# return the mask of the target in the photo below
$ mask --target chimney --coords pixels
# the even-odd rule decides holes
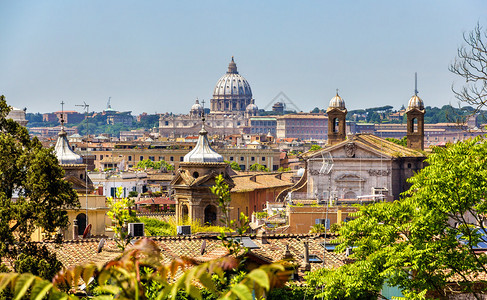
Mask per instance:
[[[304,247],[303,262],[302,269],[303,267],[304,271],[309,271],[311,270],[311,266],[309,262],[309,245],[308,241],[304,241]]]
[[[283,254],[282,260],[291,260],[293,259],[293,255],[291,253],[289,249],[289,244],[286,244],[285,251],[284,256]]]
[[[268,244],[267,238],[266,237],[266,233],[263,229],[259,229],[257,233],[256,237],[261,243],[262,244]]]
[[[78,223],[77,219],[74,219],[73,222],[73,239],[78,239]]]

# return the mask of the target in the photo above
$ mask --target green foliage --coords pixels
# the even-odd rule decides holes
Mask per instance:
[[[163,169],[161,170],[167,171],[174,170],[174,166],[170,164],[163,160],[159,161],[155,161],[155,162],[149,159],[144,159],[146,160],[139,161],[136,166],[136,168],[144,170],[144,169],[151,168],[158,170]]]
[[[426,160],[426,167],[409,180],[413,186],[404,194],[405,198],[393,202],[379,203],[362,207],[357,214],[357,218],[344,224],[340,229],[341,251],[348,247],[354,247],[352,256],[356,262],[325,274],[317,285],[326,284],[325,299],[335,299],[336,295],[348,297],[358,292],[377,296],[384,282],[392,286],[398,286],[407,298],[422,298],[427,291],[433,291],[442,298],[447,296],[447,283],[461,279],[460,287],[465,293],[485,292],[484,288],[477,290],[476,282],[468,280],[486,272],[487,256],[477,255],[473,249],[479,242],[487,242],[487,237],[481,233],[487,231],[484,225],[487,220],[487,202],[485,198],[487,191],[487,145],[481,137],[475,139],[450,145],[445,148],[437,148]]]
[[[259,219],[267,218],[268,217],[268,213],[266,212],[256,212],[254,213],[256,218]]]
[[[317,107],[316,107],[310,112],[313,113],[318,113],[323,112]]]
[[[231,221],[229,215],[229,206],[231,199],[229,187],[224,178],[220,173],[215,179],[215,186],[210,187],[210,191],[217,197],[218,205],[220,208],[222,213],[222,217],[221,222],[227,227],[231,227]]]
[[[310,232],[311,233],[322,233],[326,232],[326,228],[325,225],[321,224],[315,224],[311,227]]]
[[[307,287],[290,284],[289,286],[281,287],[283,288],[278,288],[271,290],[266,299],[269,300],[295,300],[312,299],[315,292]]]
[[[130,191],[128,197],[132,198],[133,197],[137,197],[138,196],[138,192],[136,191]]]
[[[334,223],[330,225],[330,232],[333,233],[338,233],[341,227],[341,225],[337,223]]]
[[[318,145],[314,144],[316,145],[312,145],[309,151],[317,151],[322,149],[322,147]]]
[[[251,165],[249,169],[251,171],[265,172],[269,172],[270,170],[265,166],[258,163],[255,163]]]
[[[148,233],[149,236],[171,236],[176,235],[176,231],[175,226],[171,226],[171,224],[157,219],[146,217],[139,217],[139,221],[144,223],[145,225],[145,229]]]
[[[61,228],[66,228],[69,223],[66,207],[75,208],[80,207],[77,195],[68,182],[64,181],[64,172],[52,150],[44,148],[36,138],[30,139],[27,129],[10,119],[5,119],[11,109],[7,104],[4,96],[0,96],[0,152],[0,258],[5,257],[15,260],[22,251],[29,251],[28,242],[35,228],[43,228],[48,236]],[[44,269],[35,263],[41,264],[44,259],[52,263],[55,268],[55,258],[38,256],[38,260],[29,260],[33,269]],[[27,255],[22,257],[18,265],[26,266],[28,260]],[[43,276],[49,271],[43,271],[39,273]],[[14,194],[18,196],[13,200]],[[41,251],[39,255],[46,253]]]
[[[137,221],[135,211],[132,211],[130,208],[134,206],[134,200],[127,198],[119,198],[123,192],[123,188],[119,187],[117,190],[117,198],[107,197],[107,205],[109,209],[107,213],[108,217],[112,220],[112,228],[115,234],[114,237],[118,247],[123,251],[130,240],[130,236],[128,234],[127,225],[129,222],[133,222]]]
[[[289,167],[285,168],[281,167],[276,171],[280,172],[284,172],[291,171],[291,168]]]
[[[400,145],[404,147],[407,147],[407,136],[404,136],[404,137],[399,140],[400,139],[390,138],[386,138],[386,140],[390,141],[396,144]]]
[[[229,164],[232,169],[237,171],[241,171],[241,169],[237,162],[233,161],[234,162],[224,161],[225,163]]]
[[[14,263],[14,271],[21,273],[30,273],[41,277],[47,279],[53,278],[56,273],[62,268],[62,264],[56,259],[56,255],[49,253],[48,249],[44,246],[38,245],[34,243],[28,243],[22,248],[22,252],[18,256]]]

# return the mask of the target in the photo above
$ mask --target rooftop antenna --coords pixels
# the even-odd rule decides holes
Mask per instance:
[[[415,95],[416,97],[418,93],[417,86],[417,72],[415,72],[415,89],[414,93],[415,91]]]
[[[111,103],[110,105],[111,97],[109,97],[107,104],[107,109],[111,109]]]

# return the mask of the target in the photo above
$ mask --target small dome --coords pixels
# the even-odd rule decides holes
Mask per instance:
[[[236,64],[234,61],[233,56],[229,65],[227,73],[220,78],[217,83],[214,90],[213,97],[215,99],[224,99],[229,96],[238,98],[242,97],[247,98],[252,98],[252,94],[250,86],[246,79],[238,73]]]
[[[63,127],[58,135],[58,139],[54,149],[55,154],[58,160],[61,165],[72,164],[83,164],[83,158],[72,150],[67,139],[67,135]]]
[[[331,99],[329,104],[329,108],[334,108],[345,109],[345,103],[343,99],[338,95],[338,91],[336,95],[336,96]]]
[[[419,110],[423,110],[424,108],[424,104],[420,97],[415,94],[415,95],[411,97],[408,103],[408,110],[415,108]]]
[[[192,105],[191,110],[192,111],[203,111],[203,108],[201,104],[199,104],[199,100],[198,99],[194,102],[196,103]]]
[[[246,111],[251,112],[257,112],[258,110],[257,104],[256,106],[254,103],[254,99],[252,99],[250,104],[248,106],[247,104]]]
[[[223,162],[223,156],[219,154],[211,148],[210,144],[207,137],[207,132],[204,127],[204,118],[203,120],[203,124],[202,128],[199,133],[199,137],[196,145],[194,149],[185,155],[183,159],[184,162],[209,163]]]

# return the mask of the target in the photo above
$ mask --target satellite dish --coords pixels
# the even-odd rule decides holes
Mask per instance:
[[[101,253],[104,245],[105,244],[105,240],[106,239],[102,238],[99,243],[98,245],[97,252],[97,253]]]
[[[92,226],[90,223],[85,229],[83,233],[83,239],[89,237],[90,235],[91,230]]]
[[[206,240],[204,240],[201,246],[201,249],[200,252],[202,256],[205,252],[206,250]]]

